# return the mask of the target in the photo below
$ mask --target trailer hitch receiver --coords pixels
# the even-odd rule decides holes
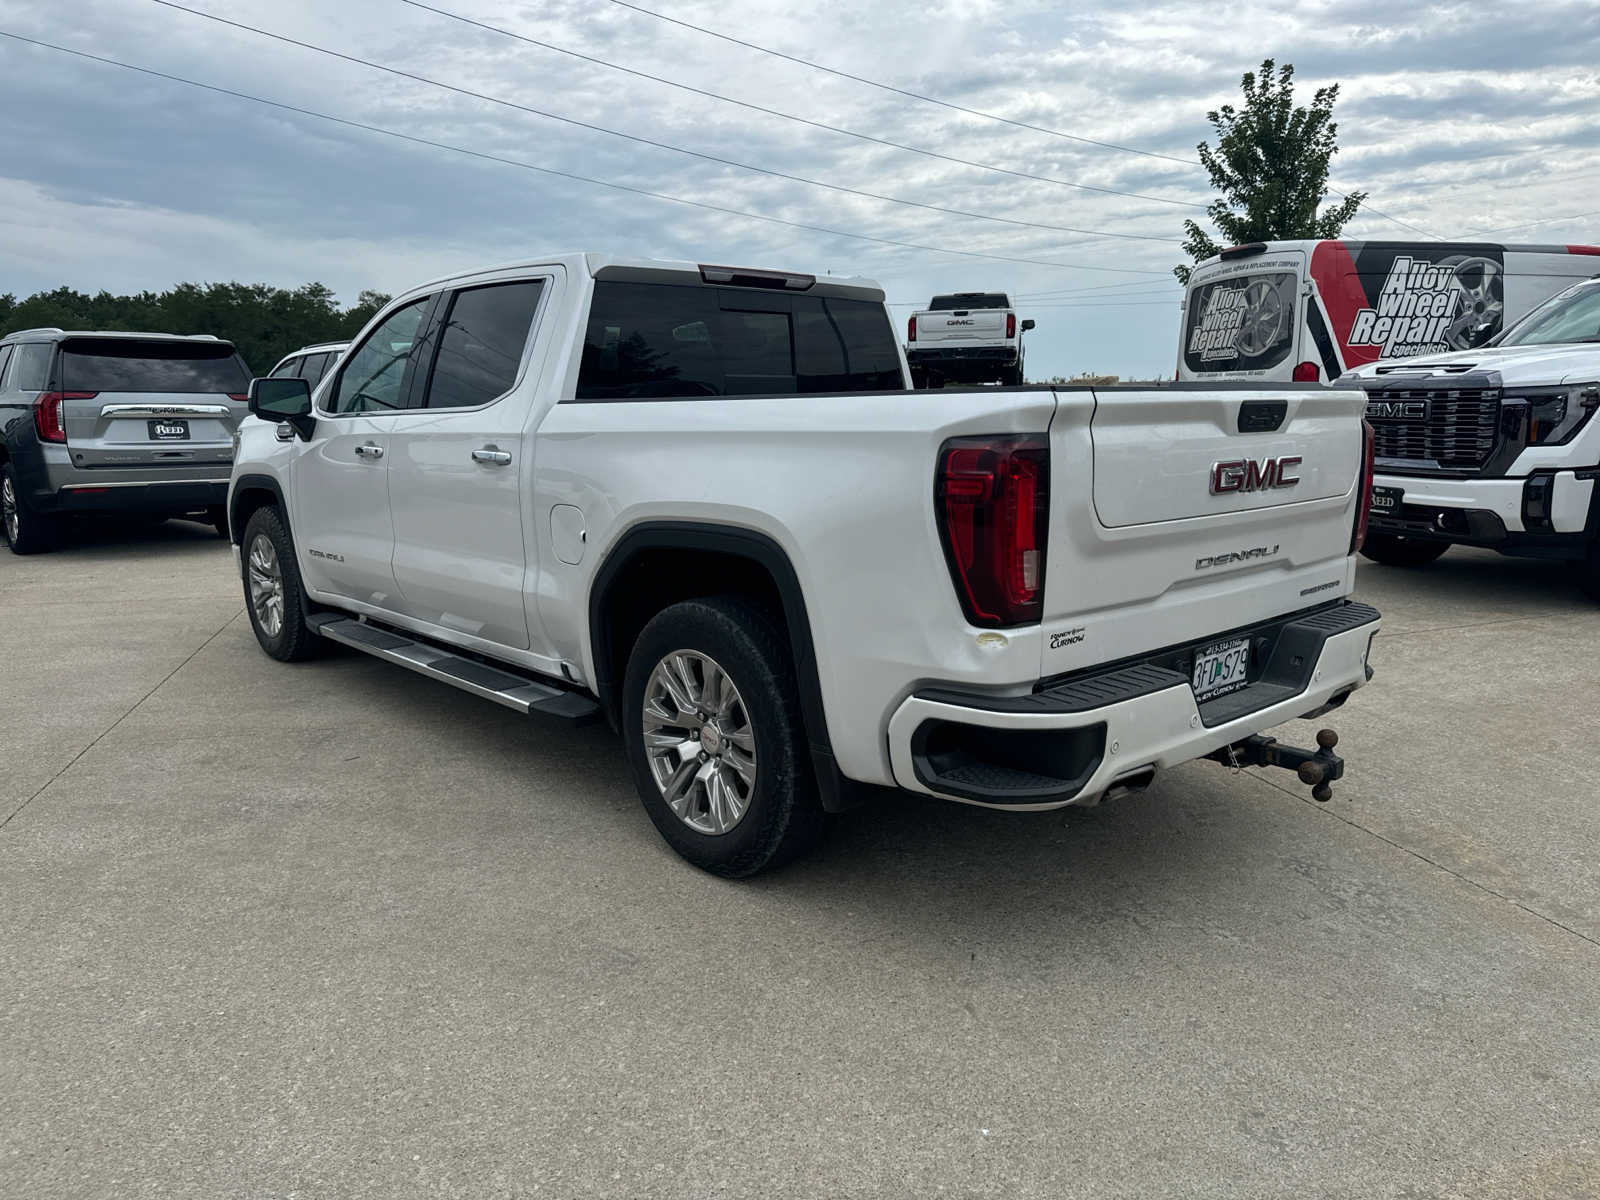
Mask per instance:
[[[1333,752],[1339,741],[1337,733],[1331,729],[1322,729],[1316,734],[1317,750],[1311,751],[1285,745],[1270,737],[1254,735],[1213,752],[1209,757],[1226,765],[1237,767],[1252,765],[1279,767],[1294,771],[1302,782],[1312,787],[1312,798],[1319,802],[1327,802],[1332,796],[1331,783],[1341,778],[1344,770],[1344,760]]]

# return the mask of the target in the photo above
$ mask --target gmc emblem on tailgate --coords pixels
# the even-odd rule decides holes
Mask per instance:
[[[1428,403],[1424,401],[1369,401],[1365,412],[1369,420],[1422,421],[1428,418]]]
[[[1302,456],[1285,456],[1260,460],[1232,460],[1214,463],[1211,469],[1210,490],[1213,495],[1292,487],[1301,481],[1293,472],[1303,461]]]

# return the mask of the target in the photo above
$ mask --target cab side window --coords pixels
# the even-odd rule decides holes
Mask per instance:
[[[426,297],[406,305],[390,314],[348,358],[328,397],[328,411],[338,414],[396,411],[406,406],[407,365],[418,355],[418,331],[433,297]]]
[[[301,364],[300,377],[306,380],[309,386],[314,389],[324,374],[333,356],[325,353],[304,356]]]
[[[525,280],[461,290],[453,295],[445,318],[423,405],[430,408],[466,408],[482,406],[507,392],[515,383],[534,316],[545,281]]]

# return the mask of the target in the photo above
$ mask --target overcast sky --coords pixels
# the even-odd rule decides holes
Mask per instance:
[[[505,101],[754,167],[1012,222],[927,211],[657,149],[239,31],[147,0],[0,0],[1,30],[452,146],[713,205],[893,241],[1062,265],[1031,265],[881,244],[718,213],[435,149],[0,39],[0,93],[12,132],[0,171],[0,290],[22,294],[63,284],[90,291],[160,289],[182,280],[324,281],[349,303],[363,287],[395,292],[434,274],[553,250],[582,249],[875,277],[894,301],[921,302],[937,290],[1009,290],[1039,323],[1028,349],[1031,378],[1088,371],[1170,376],[1175,356],[1181,222],[1210,198],[1200,167],[1090,145],[953,111],[728,43],[605,0],[429,0],[438,7],[599,59],[827,125],[1054,182],[944,161],[738,107],[540,48],[393,0],[182,0],[191,7]],[[1321,83],[1341,83],[1334,187],[1367,190],[1375,209],[1444,238],[1490,233],[1509,241],[1600,242],[1600,5],[1584,2],[1419,5],[1385,2],[1081,4],[983,0],[859,3],[842,0],[638,0],[642,7],[849,73],[1067,134],[1185,159],[1210,131],[1204,112],[1237,96],[1238,76],[1267,56],[1294,63],[1304,103]],[[1407,238],[1416,234],[1369,210],[1346,229],[1351,236]]]

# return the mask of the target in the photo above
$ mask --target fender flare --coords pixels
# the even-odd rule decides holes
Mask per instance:
[[[715,552],[749,560],[764,569],[775,582],[787,628],[799,686],[801,710],[809,748],[825,810],[836,811],[852,806],[854,785],[840,774],[831,746],[810,624],[803,591],[787,552],[770,536],[747,528],[694,521],[647,521],[628,529],[609,549],[591,581],[588,602],[589,636],[594,665],[594,691],[615,723],[620,711],[619,681],[611,678],[612,647],[603,614],[611,586],[637,554],[646,550],[679,549]]]

